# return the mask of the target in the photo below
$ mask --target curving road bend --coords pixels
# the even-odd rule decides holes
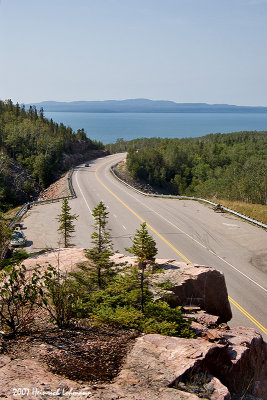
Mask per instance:
[[[125,253],[125,247],[131,246],[131,239],[142,222],[146,221],[150,231],[157,243],[159,258],[176,259],[182,261],[211,266],[223,272],[225,276],[233,314],[233,318],[230,322],[231,327],[240,325],[255,328],[267,342],[267,232],[260,228],[228,214],[216,214],[211,208],[196,201],[156,198],[141,195],[119,182],[110,172],[111,165],[124,158],[126,154],[118,154],[91,161],[89,167],[81,166],[76,168],[73,177],[73,184],[78,197],[70,201],[71,212],[79,215],[75,225],[75,235],[72,241],[76,247],[90,248],[90,236],[93,231],[94,220],[91,214],[93,208],[102,200],[108,208],[109,214],[109,226],[115,250]],[[45,205],[38,205],[32,209],[25,220],[26,233],[28,240],[32,242],[31,251],[46,247],[52,249],[59,240],[57,230],[58,223],[55,219],[60,212],[61,203],[57,202]]]
[[[262,229],[245,222],[231,215],[214,213],[212,209],[195,201],[156,198],[143,196],[128,188],[115,179],[110,172],[110,166],[125,157],[123,153],[92,161],[89,167],[78,167],[73,176],[73,184],[78,196],[75,200],[71,201],[72,210],[79,215],[76,227],[76,235],[75,244],[82,247],[89,247],[88,239],[92,230],[93,218],[90,211],[102,200],[108,208],[109,214],[109,224],[114,245],[114,250],[125,253],[124,248],[131,244],[131,240],[142,221],[146,221],[158,247],[158,257],[178,260],[211,266],[222,271],[225,275],[233,313],[233,318],[229,325],[235,326],[240,325],[256,328],[267,341],[267,233]]]

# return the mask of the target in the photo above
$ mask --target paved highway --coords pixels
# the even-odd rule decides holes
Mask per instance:
[[[140,224],[145,220],[148,225],[150,231],[157,243],[159,258],[175,259],[198,264],[211,266],[223,272],[225,276],[233,314],[230,325],[235,326],[239,325],[253,327],[262,334],[267,342],[267,232],[231,215],[215,213],[211,208],[196,201],[156,198],[143,196],[128,188],[113,177],[110,171],[110,166],[124,157],[121,153],[92,161],[89,167],[77,167],[73,175],[73,184],[78,197],[70,202],[72,213],[80,214],[76,224],[75,236],[73,241],[76,246],[88,248],[90,244],[90,235],[93,230],[93,218],[91,214],[92,209],[102,200],[108,208],[109,214],[109,225],[115,250],[125,253],[124,248],[131,245],[131,240]],[[38,206],[40,210],[49,209],[51,215],[52,209],[60,206],[50,205],[48,206]]]

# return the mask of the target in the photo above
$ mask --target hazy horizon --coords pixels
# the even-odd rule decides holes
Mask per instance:
[[[254,105],[246,104],[242,105],[238,104],[222,103],[218,103],[196,102],[178,102],[173,100],[167,99],[153,99],[137,97],[138,98],[131,98],[119,99],[109,98],[101,100],[72,100],[68,101],[48,100],[44,100],[32,102],[25,103],[21,103],[19,104],[24,104],[31,105],[43,103],[50,103],[54,102],[59,103],[69,103],[90,102],[94,102],[119,101],[127,101],[142,100],[165,102],[172,102],[178,104],[203,104],[212,106],[213,105],[218,105],[222,106],[225,105],[229,106],[248,107],[267,107],[267,106],[259,105]],[[8,99],[3,99],[6,100]]]
[[[0,68],[1,99],[11,99],[16,103],[35,103],[43,101],[101,101],[111,99],[118,100],[140,98],[171,100],[180,103],[197,103],[260,106],[267,106],[267,54],[266,50],[267,36],[267,0],[163,0],[97,0],[63,0],[39,2],[35,0],[1,0],[0,5],[0,37],[2,61]]]

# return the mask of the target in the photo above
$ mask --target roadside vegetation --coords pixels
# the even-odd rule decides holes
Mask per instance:
[[[100,202],[93,211],[95,222],[95,230],[91,236],[92,246],[85,254],[89,260],[70,273],[65,273],[58,267],[50,265],[44,268],[39,266],[28,272],[22,264],[16,265],[11,262],[7,265],[3,264],[0,274],[0,329],[13,335],[33,329],[34,321],[39,309],[47,313],[47,318],[61,329],[68,329],[77,325],[79,321],[86,320],[92,326],[105,324],[118,328],[133,329],[138,332],[157,333],[174,336],[185,337],[194,337],[189,321],[183,317],[181,307],[171,308],[164,300],[155,300],[150,287],[150,283],[152,275],[159,272],[155,260],[157,250],[154,239],[149,235],[145,222],[137,230],[132,242],[132,246],[128,249],[136,258],[136,266],[122,265],[115,265],[110,259],[113,253],[113,247],[108,227],[108,213],[104,203]],[[66,215],[64,206],[58,222]],[[24,255],[20,252],[17,255],[17,262]],[[69,233],[73,232],[74,228],[71,224]],[[67,214],[71,216],[71,211],[69,207]]]
[[[267,224],[267,214],[266,205],[258,204],[252,204],[243,202],[226,200],[224,199],[210,199],[219,203],[223,206],[232,210],[234,210],[239,213],[246,216],[256,220],[265,224]]]
[[[10,99],[6,101],[0,101],[0,211],[5,211],[14,206],[30,200],[37,195],[41,188],[48,186],[60,173],[64,172],[64,158],[69,157],[78,153],[85,154],[89,151],[103,148],[102,143],[93,141],[86,137],[84,130],[80,129],[75,132],[69,127],[54,122],[45,118],[42,108],[39,113],[35,107],[30,106],[28,110],[18,104],[14,105]]]
[[[267,199],[267,132],[237,132],[226,134],[212,134],[197,138],[179,139],[162,139],[158,138],[146,139],[138,139],[127,142],[120,139],[115,144],[106,146],[112,152],[128,151],[127,160],[127,167],[133,178],[145,181],[157,189],[176,195],[185,195],[230,201],[266,205]]]

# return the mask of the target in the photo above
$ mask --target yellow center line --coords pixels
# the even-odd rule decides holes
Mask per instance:
[[[125,203],[114,193],[100,180],[97,174],[99,168],[108,163],[110,161],[103,163],[97,167],[95,172],[95,176],[97,180],[103,187],[125,207],[132,213],[142,222],[146,222],[146,224],[150,229],[152,231],[165,243],[184,260],[188,263],[191,264],[190,260],[177,249],[167,240],[155,229],[149,224],[140,216]],[[264,333],[267,334],[267,329],[262,325],[244,309],[233,299],[229,296],[228,297],[230,302],[243,314],[254,324]]]
[[[190,263],[189,259],[186,257],[168,241],[155,229],[149,224],[140,216],[126,204],[114,193],[98,178],[97,173],[98,169],[105,164],[102,164],[97,168],[95,172],[95,176],[99,183],[111,194],[121,203],[132,213],[142,222],[146,222],[146,225],[161,239],[171,248],[184,260],[188,263]]]
[[[253,317],[244,309],[233,299],[229,296],[228,297],[229,299],[232,304],[242,313],[253,323],[261,330],[266,334],[267,334],[267,329],[262,325]]]

